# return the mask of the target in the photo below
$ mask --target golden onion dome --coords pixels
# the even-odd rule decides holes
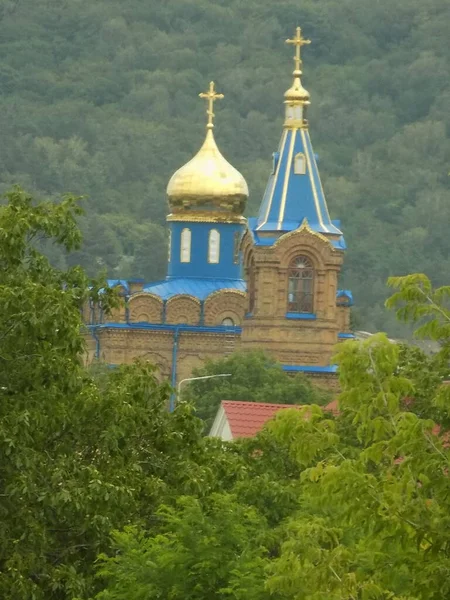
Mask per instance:
[[[294,81],[292,86],[285,93],[286,102],[300,102],[304,104],[309,104],[310,94],[302,85],[300,77],[302,74],[301,68],[302,64],[301,55],[301,48],[305,45],[311,44],[310,40],[303,38],[301,28],[297,26],[295,38],[286,40],[286,43],[295,46],[295,54],[294,58],[295,64],[295,69],[293,73],[294,77]]]
[[[213,135],[213,102],[223,96],[215,93],[213,81],[211,82],[209,93],[199,95],[209,100],[207,132],[205,140],[198,153],[186,164],[174,173],[167,186],[167,194],[170,207],[173,213],[189,210],[202,210],[227,211],[242,215],[248,195],[247,183],[241,173],[230,164],[223,156],[218,148]]]
[[[286,91],[284,95],[287,102],[292,102],[299,101],[308,105],[310,100],[310,95],[308,91],[303,87],[299,76],[296,76],[294,79],[293,85]]]

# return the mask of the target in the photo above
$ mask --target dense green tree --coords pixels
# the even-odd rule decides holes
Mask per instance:
[[[75,198],[67,197],[58,204],[34,201],[18,188],[8,194],[7,204],[0,207],[0,481],[0,597],[21,600],[64,600],[89,597],[95,590],[93,567],[97,553],[110,549],[110,530],[132,524],[149,523],[158,505],[175,495],[193,493],[214,481],[205,457],[200,422],[185,403],[180,404],[172,414],[167,411],[170,390],[167,384],[158,384],[151,366],[142,364],[124,367],[100,378],[87,373],[83,366],[84,343],[81,331],[81,308],[88,297],[101,298],[105,310],[117,302],[114,292],[104,287],[104,283],[90,281],[78,266],[64,270],[56,269],[38,249],[43,239],[67,251],[79,247],[80,234],[75,222],[79,209]]]
[[[97,596],[98,600],[108,600],[171,597],[175,600],[225,599],[231,597],[241,600],[269,598],[269,594],[264,591],[264,571],[268,561],[268,545],[272,542],[266,521],[257,511],[237,501],[233,496],[214,494],[202,503],[191,497],[180,497],[175,508],[162,506],[157,515],[160,522],[157,535],[150,537],[131,529],[114,535],[117,552],[117,556],[111,559],[104,557],[99,575],[109,581],[108,588]]]
[[[341,218],[348,248],[341,284],[355,291],[357,320],[363,330],[387,330],[396,337],[409,334],[383,306],[386,278],[395,273],[426,272],[437,286],[450,279],[448,222],[450,218],[448,166],[450,162],[449,125],[449,4],[447,0],[383,0],[305,1],[237,0],[128,0],[67,1],[47,0],[5,0],[0,3],[0,36],[3,61],[0,70],[0,191],[18,182],[38,196],[56,197],[65,191],[86,196],[86,220],[82,224],[86,245],[70,264],[77,261],[93,275],[102,264],[110,276],[141,276],[158,279],[164,273],[166,257],[161,230],[166,212],[165,189],[171,174],[191,157],[203,140],[204,108],[197,95],[213,77],[226,99],[217,108],[217,139],[224,154],[245,174],[251,192],[247,214],[254,215],[259,206],[281,130],[283,92],[290,84],[291,52],[283,43],[298,22],[313,42],[305,52],[304,83],[313,96],[310,111],[311,131],[332,216]],[[119,231],[110,221],[133,223]],[[149,243],[154,264],[148,263]],[[137,231],[148,225],[147,235]]]
[[[397,290],[388,303],[398,309],[400,318],[426,321],[417,332],[441,343],[440,354],[426,365],[433,372],[426,375],[417,349],[407,349],[379,333],[363,342],[350,341],[338,346],[337,355],[342,391],[339,397],[339,413],[333,417],[316,405],[279,412],[254,439],[224,445],[223,449],[239,460],[229,461],[237,475],[220,479],[235,494],[206,497],[201,501],[184,498],[179,506],[162,509],[164,518],[160,528],[144,535],[134,530],[115,535],[117,555],[102,558],[99,571],[107,588],[97,598],[187,597],[198,598],[246,595],[261,600],[270,597],[310,600],[440,600],[450,593],[448,572],[450,558],[448,481],[450,452],[447,432],[421,412],[436,409],[449,423],[450,389],[438,358],[447,359],[450,316],[448,287],[433,289],[425,275],[414,275],[389,281]],[[220,519],[210,508],[220,506]],[[253,523],[258,526],[249,537]],[[419,398],[419,411],[413,404]],[[236,546],[236,531],[241,545]]]
[[[323,404],[331,398],[327,392],[313,386],[308,378],[302,374],[291,376],[284,372],[281,365],[268,355],[261,351],[236,353],[222,359],[207,362],[204,366],[192,372],[194,377],[201,377],[217,374],[227,374],[231,376],[194,381],[181,390],[183,400],[192,402],[196,408],[197,415],[205,421],[205,430],[209,430],[222,400],[237,400],[259,402],[289,404]]]

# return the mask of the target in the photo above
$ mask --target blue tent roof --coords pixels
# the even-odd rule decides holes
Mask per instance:
[[[260,211],[256,227],[256,231],[277,232],[288,232],[298,229],[305,218],[312,230],[326,234],[342,235],[340,229],[331,221],[320,179],[319,173],[308,130],[303,128],[286,128],[283,133],[279,149],[275,155],[274,170],[269,179]],[[295,162],[299,156],[304,162],[304,174],[295,174]]]

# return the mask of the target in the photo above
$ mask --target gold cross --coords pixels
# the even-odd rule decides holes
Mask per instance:
[[[215,84],[211,80],[208,92],[199,94],[199,97],[208,100],[208,110],[207,108],[208,121],[207,128],[211,129],[214,127],[213,120],[215,116],[213,110],[215,101],[224,98],[224,95],[216,93],[215,88]]]
[[[302,37],[301,28],[297,26],[296,31],[296,38],[286,40],[286,44],[292,44],[296,46],[296,54],[294,58],[296,66],[296,71],[300,71],[301,65],[302,64],[301,57],[301,47],[304,45],[310,44],[311,40],[306,39]]]

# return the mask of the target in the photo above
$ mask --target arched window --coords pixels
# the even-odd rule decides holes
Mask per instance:
[[[294,173],[297,174],[305,174],[306,172],[306,159],[304,154],[303,153],[299,153],[295,155],[294,162]]]
[[[229,317],[227,317],[222,320],[222,325],[225,326],[234,326],[235,324],[233,319]]]
[[[310,258],[303,256],[297,256],[290,264],[288,272],[288,312],[299,313],[313,313],[314,275],[314,268]]]
[[[239,264],[239,260],[240,256],[239,252],[240,248],[240,244],[241,236],[239,231],[234,232],[234,241],[233,256],[233,260],[234,264]]]
[[[208,262],[214,264],[219,263],[220,251],[220,233],[216,229],[212,229],[209,234],[208,258]]]
[[[180,257],[180,261],[183,263],[189,263],[191,258],[191,230],[187,228],[184,228],[181,233]]]
[[[168,262],[172,261],[171,260],[171,232],[169,229],[168,236]]]

